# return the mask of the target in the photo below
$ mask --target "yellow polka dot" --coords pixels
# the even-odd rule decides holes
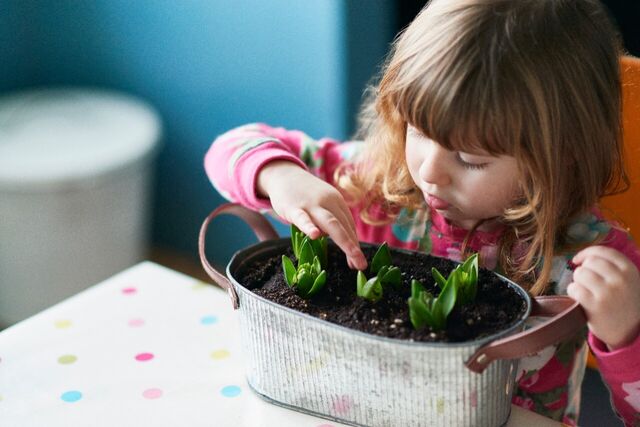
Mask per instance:
[[[436,402],[436,409],[438,414],[443,414],[444,412],[444,408],[445,404],[444,399],[440,398],[438,398]]]
[[[69,328],[72,324],[72,322],[70,320],[66,319],[62,319],[61,320],[57,320],[54,324],[56,328],[60,329],[64,329]]]
[[[77,361],[77,357],[73,355],[63,355],[58,358],[58,363],[63,364],[71,364]]]
[[[192,286],[191,290],[198,291],[203,290],[209,287],[210,285],[202,281],[196,281]]]
[[[215,360],[219,360],[223,359],[228,358],[230,354],[227,350],[223,349],[221,349],[219,350],[213,351],[211,354],[211,358]]]

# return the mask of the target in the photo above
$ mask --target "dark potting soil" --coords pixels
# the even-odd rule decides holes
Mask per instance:
[[[434,296],[440,292],[431,275],[431,268],[435,267],[446,277],[457,264],[448,260],[414,252],[398,251],[391,249],[392,265],[399,267],[402,273],[402,285],[398,291],[392,287],[385,287],[382,299],[374,304],[356,296],[356,271],[349,268],[344,255],[334,244],[329,243],[326,286],[309,301],[299,297],[294,290],[287,285],[282,270],[281,253],[239,272],[237,280],[258,295],[276,303],[342,326],[368,333],[392,338],[430,342],[460,342],[478,339],[508,328],[518,320],[526,310],[526,302],[517,292],[489,271],[481,268],[479,272],[478,290],[475,302],[461,307],[455,307],[449,316],[445,330],[434,332],[428,327],[416,331],[410,321],[407,301],[411,292],[411,279],[419,280]],[[364,252],[369,264],[378,246],[363,247]],[[285,254],[295,261],[289,247]],[[364,272],[368,278],[372,276],[369,272]]]

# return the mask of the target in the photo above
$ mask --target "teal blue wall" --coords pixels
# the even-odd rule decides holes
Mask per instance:
[[[231,127],[252,121],[260,121],[304,130],[314,137],[328,136],[343,139],[353,130],[353,108],[359,98],[359,91],[386,48],[394,22],[388,18],[391,1],[341,0],[300,1],[296,0],[173,1],[163,0],[100,0],[84,1],[62,0],[3,0],[0,10],[0,91],[46,85],[87,85],[121,90],[143,98],[155,106],[162,117],[165,128],[163,147],[158,160],[154,228],[154,243],[195,254],[199,224],[209,211],[222,201],[207,181],[202,165],[203,156],[213,138]],[[255,240],[238,222],[221,221],[213,225],[211,235],[226,245],[212,247],[210,254],[217,262],[225,263],[232,251]],[[359,27],[359,35],[348,34],[350,26]]]
[[[28,49],[26,39],[27,28],[20,15],[17,10],[19,2],[0,1],[0,92],[23,87],[31,80],[29,73],[32,60],[27,53]]]

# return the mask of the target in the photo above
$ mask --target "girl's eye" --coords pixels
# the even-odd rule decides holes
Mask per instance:
[[[455,154],[457,160],[464,168],[474,170],[478,170],[483,169],[489,164],[487,163],[471,163],[464,160],[461,156],[459,152]]]

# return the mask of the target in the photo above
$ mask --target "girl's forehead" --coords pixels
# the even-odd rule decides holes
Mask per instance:
[[[429,139],[439,144],[450,151],[458,151],[480,156],[487,156],[496,157],[504,155],[513,155],[510,151],[505,150],[503,144],[490,144],[487,139],[480,137],[470,129],[465,130],[461,127],[457,128],[455,132],[448,134],[439,133],[425,126],[417,126],[407,122],[406,124],[407,132],[410,132],[420,137]]]

